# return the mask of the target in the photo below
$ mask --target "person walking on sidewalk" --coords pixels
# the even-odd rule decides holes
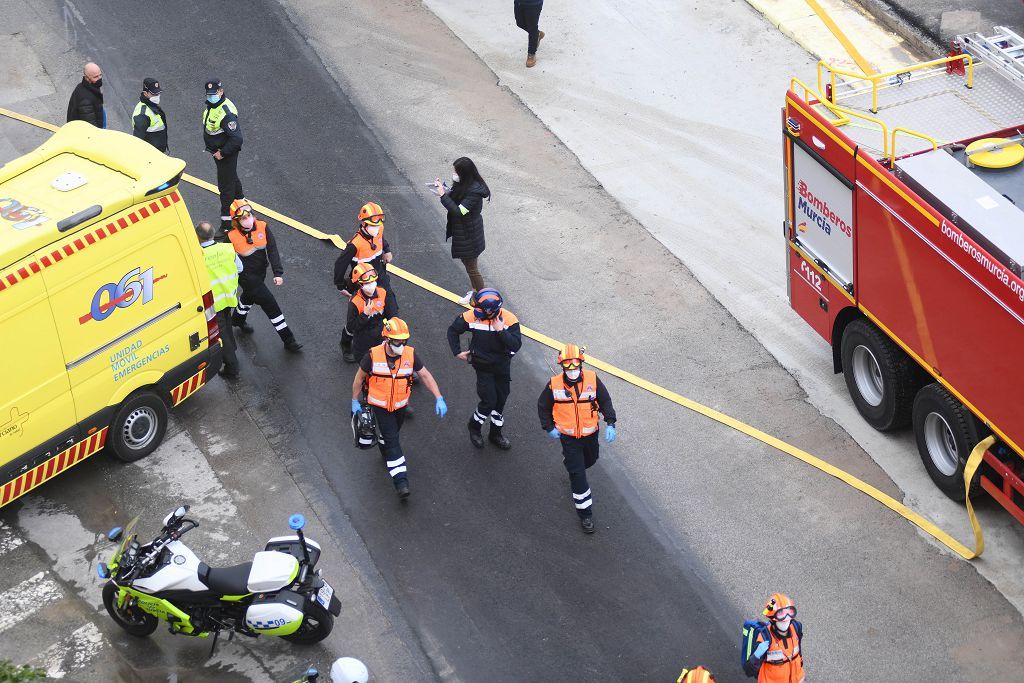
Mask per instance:
[[[374,414],[380,437],[379,449],[399,498],[405,500],[410,494],[406,459],[400,443],[400,434],[411,392],[413,372],[418,372],[424,384],[435,397],[435,413],[442,418],[447,414],[447,406],[435,380],[408,342],[411,335],[407,324],[401,318],[391,318],[384,322],[382,334],[384,341],[365,354],[353,382],[351,409],[354,416],[363,410],[361,399],[365,390],[367,404]]]
[[[232,315],[234,307],[238,305],[237,294],[239,274],[243,269],[242,262],[232,245],[215,242],[215,231],[209,222],[204,221],[196,224],[196,232],[202,248],[214,300],[214,305],[223,348],[223,367],[218,373],[228,379],[237,379],[239,375],[239,366],[236,353],[236,344],[233,333]]]
[[[561,373],[551,378],[542,391],[538,400],[538,413],[542,428],[553,438],[561,440],[564,467],[569,475],[573,501],[584,533],[594,533],[592,492],[587,481],[586,470],[595,464],[599,456],[599,419],[602,414],[607,425],[605,435],[606,441],[611,444],[616,438],[616,416],[609,393],[595,372],[581,368],[585,361],[584,350],[575,344],[565,344],[556,359],[562,369]]]
[[[352,271],[352,282],[359,288],[349,300],[345,329],[351,333],[349,348],[344,348],[344,360],[351,363],[363,358],[370,348],[380,342],[385,319],[394,318],[399,313],[395,297],[380,284],[376,271],[369,263],[360,263]]]
[[[206,100],[203,118],[203,134],[206,151],[212,154],[215,161],[217,174],[217,184],[221,206],[221,229],[227,232],[231,221],[230,208],[234,200],[244,200],[244,194],[237,170],[237,159],[243,143],[242,133],[238,119],[238,111],[234,104],[224,96],[224,90],[220,79],[212,78],[205,83]]]
[[[166,153],[168,149],[168,136],[165,113],[160,106],[162,88],[155,78],[145,78],[140,100],[136,105],[132,115],[133,127],[133,135],[148,142],[160,151]]]
[[[243,200],[237,200],[229,207],[229,214],[232,218],[231,228],[228,232],[229,241],[241,259],[243,267],[239,280],[241,291],[240,301],[233,315],[232,324],[248,335],[254,330],[246,322],[248,313],[254,305],[260,306],[276,329],[286,349],[293,353],[298,353],[303,346],[295,338],[276,299],[265,283],[267,267],[271,267],[275,286],[283,285],[283,268],[274,236],[265,222],[255,218],[251,205]]]
[[[434,190],[447,212],[446,239],[452,239],[451,258],[462,260],[472,287],[459,301],[468,305],[474,292],[484,289],[484,282],[479,270],[478,258],[485,249],[484,226],[482,216],[483,200],[491,196],[489,188],[479,173],[473,161],[467,157],[461,157],[453,163],[452,186],[449,190],[439,177],[435,181]]]
[[[448,328],[447,337],[453,355],[471,365],[476,373],[476,384],[479,403],[468,423],[471,442],[477,448],[485,447],[481,428],[490,420],[489,441],[502,450],[509,450],[512,443],[501,433],[504,423],[503,410],[510,392],[510,370],[512,356],[521,349],[522,341],[518,318],[503,307],[503,299],[497,290],[486,288],[477,292],[473,300],[473,308],[456,317]],[[460,336],[470,330],[471,336],[468,350],[461,351]]]
[[[536,63],[536,53],[540,42],[546,34],[538,28],[540,15],[543,7],[543,0],[514,0],[514,13],[517,26],[528,33],[528,45],[526,67],[533,67]]]
[[[67,113],[67,122],[79,120],[89,123],[99,128],[106,128],[106,114],[103,104],[103,94],[101,89],[103,84],[102,71],[97,64],[90,62],[83,66],[83,78],[76,86],[70,96]]]

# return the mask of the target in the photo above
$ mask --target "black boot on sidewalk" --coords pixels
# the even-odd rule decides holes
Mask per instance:
[[[468,427],[471,441],[476,448],[481,449],[484,447],[484,440],[482,434],[481,424],[471,417],[468,423]]]

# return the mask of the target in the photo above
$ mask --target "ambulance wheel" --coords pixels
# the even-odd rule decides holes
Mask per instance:
[[[109,580],[104,586],[102,592],[103,603],[108,613],[115,622],[129,634],[138,637],[147,637],[156,630],[159,620],[154,616],[142,611],[136,607],[124,609],[117,607],[117,586]]]
[[[972,450],[984,437],[979,421],[960,402],[938,383],[932,383],[921,389],[918,393],[913,405],[913,423],[918,449],[926,470],[937,487],[953,500],[960,502],[965,500],[964,472],[967,460]],[[977,472],[970,485],[970,493],[972,497],[980,490],[979,476]]]
[[[111,425],[109,445],[114,456],[125,462],[131,462],[141,459],[154,451],[163,439],[168,423],[168,408],[158,395],[148,392],[139,392],[127,398],[119,408]]]
[[[307,605],[303,621],[298,630],[292,634],[281,636],[283,640],[302,645],[309,645],[317,643],[328,637],[333,630],[334,620],[333,616],[318,603],[314,602]]]
[[[920,383],[921,371],[905,352],[870,322],[862,318],[850,322],[843,331],[841,346],[842,367],[848,390],[860,414],[871,426],[880,431],[894,430],[908,426],[910,422],[914,396]]]

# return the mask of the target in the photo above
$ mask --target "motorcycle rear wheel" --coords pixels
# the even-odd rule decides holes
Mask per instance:
[[[303,645],[310,645],[320,642],[329,636],[333,629],[334,617],[318,603],[314,602],[307,606],[303,622],[297,631],[289,635],[280,636],[281,638],[292,643]]]
[[[103,603],[108,613],[115,622],[129,634],[138,637],[147,637],[155,631],[159,622],[157,618],[136,608],[128,610],[124,610],[117,607],[117,599],[118,587],[112,582],[107,582],[104,586],[102,591]]]

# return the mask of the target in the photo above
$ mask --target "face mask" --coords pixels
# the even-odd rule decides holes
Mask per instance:
[[[212,104],[216,103],[220,98],[220,96],[216,94],[212,94],[214,95],[207,95],[206,97],[206,101]]]
[[[791,618],[787,617],[786,619],[779,621],[775,621],[775,627],[778,632],[782,633],[786,633],[790,626]]]
[[[159,104],[161,97],[160,95],[154,95],[149,98],[149,100],[154,104]]]
[[[403,352],[405,344],[403,343],[397,344],[393,343],[389,343],[389,347],[393,354],[399,355]]]
[[[376,287],[376,283],[369,283],[361,286],[363,293],[368,296],[372,296],[374,294]]]
[[[577,368],[578,369],[569,369],[564,371],[567,378],[571,381],[575,381],[579,379],[581,373],[581,369]]]
[[[372,237],[375,237],[379,235],[381,228],[378,226],[367,226],[366,229],[367,233]]]
[[[92,83],[95,87],[99,88],[102,87],[103,83],[103,79],[101,78],[99,79],[98,79]]]
[[[242,218],[240,220],[241,225],[246,229],[250,229],[254,226],[255,220],[254,216],[250,215]]]
[[[460,181],[460,177],[457,173],[453,172],[452,177],[452,179],[453,183],[457,183]]]

